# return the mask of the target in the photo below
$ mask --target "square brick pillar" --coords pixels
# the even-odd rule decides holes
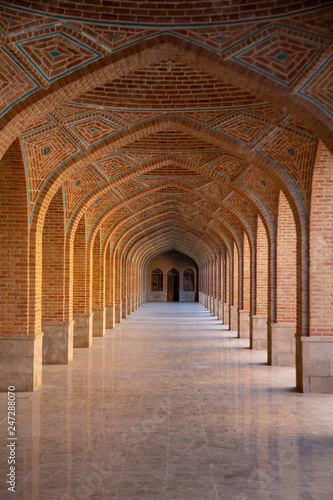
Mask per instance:
[[[239,310],[238,313],[238,338],[249,338],[250,336],[250,315],[249,311],[243,310]]]
[[[136,301],[136,296],[132,296],[132,305],[131,312],[135,312],[136,308],[137,308]]]
[[[214,315],[218,317],[218,299],[216,298],[214,298]]]
[[[267,344],[268,346],[267,337],[267,315],[252,315],[250,322],[250,348],[257,350],[263,349],[267,350]]]
[[[95,309],[93,312],[93,336],[96,337],[101,337],[105,336],[106,320],[106,308],[101,308],[99,309]]]
[[[296,335],[297,359],[297,387],[305,393],[322,393],[333,394],[333,336],[321,336],[303,337]]]
[[[217,313],[218,320],[222,321],[222,324],[224,319],[223,308],[223,303],[222,301],[218,301],[218,315]]]
[[[42,323],[42,326],[44,334],[43,343],[43,363],[48,364],[69,364],[73,359],[73,342],[74,320],[67,322]]]
[[[128,297],[126,302],[127,304],[127,315],[130,315],[132,311],[132,297]]]
[[[229,304],[227,303],[223,303],[223,320],[225,325],[229,325]]]
[[[121,317],[124,319],[126,319],[127,315],[127,306],[128,300],[127,298],[123,300],[122,303]]]
[[[115,326],[115,304],[111,304],[106,306],[106,329],[113,329]]]
[[[290,323],[291,324],[283,323],[271,323],[271,364],[281,366],[295,366],[295,357],[296,347],[295,342],[296,328],[296,324]]]
[[[122,301],[116,301],[115,306],[115,322],[117,323],[121,323],[122,319]]]
[[[230,305],[229,308],[229,330],[233,331],[237,331],[238,329],[238,306]]]
[[[0,391],[7,392],[9,386],[14,386],[16,391],[20,392],[27,391],[33,391],[39,388],[42,384],[42,362],[43,340],[43,332],[39,332],[41,333],[28,335],[22,334],[0,334]]]
[[[93,313],[77,313],[73,315],[74,322],[73,343],[73,348],[87,348],[91,347],[92,343],[93,329]]]

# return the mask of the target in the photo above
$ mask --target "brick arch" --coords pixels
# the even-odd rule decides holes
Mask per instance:
[[[132,246],[138,244],[138,237],[137,239],[138,231],[130,237],[129,241],[123,244],[123,247],[120,246],[120,250],[126,257],[132,248]],[[211,243],[205,238],[200,238],[200,245],[197,240],[195,247],[194,245],[196,240],[193,240],[193,245],[189,248],[195,248],[196,246],[203,247],[211,247]],[[152,230],[156,227],[157,234],[159,233],[161,225],[163,227],[165,226],[164,222],[160,222],[156,221],[155,225],[150,226]],[[192,236],[192,229],[190,229],[191,225],[186,229],[187,233],[187,237]],[[170,227],[170,231],[175,231],[177,228],[177,232],[180,228],[179,224],[171,228]],[[219,243],[215,236],[209,235],[211,236],[211,240],[215,240],[215,248]],[[121,244],[119,240],[118,249]],[[180,246],[184,245],[183,242]],[[214,250],[212,247],[212,251]],[[199,258],[199,256],[196,257]]]
[[[261,98],[287,110],[289,114],[294,115],[309,125],[313,129],[317,131],[319,136],[331,151],[333,147],[332,136],[333,122],[319,106],[299,95],[292,94],[290,90],[285,86],[248,67],[239,64],[193,42],[179,38],[176,34],[162,33],[154,37],[143,40],[119,52],[114,53],[86,66],[86,71],[76,70],[69,77],[62,77],[46,89],[40,89],[31,96],[22,100],[3,116],[4,129],[2,133],[6,132],[0,139],[0,148],[1,156],[17,135],[24,132],[23,122],[32,123],[37,117],[58,107],[89,89],[92,89],[131,73],[136,69],[146,66],[146,60],[151,64],[156,63],[167,57],[180,62],[185,62],[191,66],[207,74],[232,84],[236,82],[239,87]]]
[[[151,193],[157,192],[164,188],[171,187],[179,187],[182,192],[192,194],[194,189],[189,187],[181,184],[176,181],[167,181],[157,186],[154,186],[144,192],[144,197]],[[105,214],[99,222],[97,226],[91,231],[90,236],[90,240],[93,241],[97,232],[104,222],[107,222],[108,218],[112,212],[112,210],[116,209],[129,202],[138,199],[142,197],[142,193],[138,193],[129,197],[120,204],[110,208],[110,212]],[[201,192],[200,190],[200,197],[212,202],[216,203],[215,198],[207,193]],[[70,233],[71,235],[75,234],[76,227],[73,223],[72,229]],[[234,239],[238,240],[237,234],[230,229],[229,230],[233,235]],[[136,213],[141,213],[147,209],[147,207],[143,207],[141,210]],[[202,208],[200,209],[211,216],[211,213],[206,210]],[[165,198],[161,203],[165,203]],[[186,202],[182,199],[182,203]],[[131,213],[130,217],[134,215]],[[189,206],[193,206],[190,203]],[[116,223],[115,227],[118,225]]]
[[[136,236],[139,235],[143,240],[146,236],[141,236],[142,227],[137,228],[135,225],[133,234],[128,237],[128,230],[126,233],[126,228],[116,235],[115,240],[113,244],[113,248],[123,253],[126,253],[126,248],[133,240],[136,241]],[[154,232],[158,233],[159,230],[158,227],[165,226],[168,230],[173,231],[177,228],[182,228],[182,232],[184,229],[183,225],[179,221],[170,228],[170,218],[167,220],[159,220],[155,218],[153,224],[151,224],[151,220],[146,221],[147,226],[146,230],[147,232],[148,228]],[[213,247],[218,248],[221,243],[217,235],[213,239],[211,234],[209,239],[205,238],[203,234],[203,238],[200,238],[200,243],[206,242],[205,244],[212,248],[213,252]],[[186,228],[186,235],[191,234],[198,234],[188,225]],[[128,238],[127,242],[125,240],[123,243],[124,238]]]
[[[154,241],[156,238],[157,242],[154,248],[149,251],[145,252],[145,248],[142,244],[142,238],[136,239],[133,243],[133,252],[138,253],[144,262],[152,256],[158,254],[160,250],[166,248],[166,242],[169,242],[170,240],[167,235],[168,231],[175,231],[168,228],[165,232],[161,234],[158,231],[150,237]],[[171,249],[179,250],[197,260],[202,261],[202,253],[197,254],[189,247],[180,244],[176,245],[176,249],[174,243],[168,243]],[[206,241],[203,246],[206,250],[204,253],[205,256],[209,250],[212,251]],[[176,231],[181,236],[181,231]]]

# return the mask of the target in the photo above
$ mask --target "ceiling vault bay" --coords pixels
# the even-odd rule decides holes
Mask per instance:
[[[172,16],[174,26],[156,14],[137,18],[116,13],[85,11],[85,1],[77,12],[67,12],[54,1],[50,7],[32,1],[28,10],[24,1],[0,2],[0,36],[4,65],[0,68],[2,84],[0,151],[4,153],[9,144],[19,136],[29,185],[28,199],[30,220],[42,218],[51,199],[59,189],[63,191],[66,233],[73,235],[81,219],[85,217],[87,239],[93,241],[100,230],[104,246],[109,242],[130,255],[142,253],[147,258],[171,248],[181,251],[200,261],[202,256],[233,248],[233,240],[241,251],[245,231],[251,243],[255,242],[258,216],[262,219],[269,234],[274,235],[280,189],[284,192],[294,210],[301,215],[309,212],[311,174],[319,136],[332,151],[330,93],[327,76],[331,63],[332,3],[317,2],[317,8],[310,8],[311,2],[303,2],[303,9],[285,5],[281,15],[263,9],[263,2],[258,2],[256,15],[251,18],[241,11],[219,13],[214,2],[200,17],[194,14],[191,21]]]

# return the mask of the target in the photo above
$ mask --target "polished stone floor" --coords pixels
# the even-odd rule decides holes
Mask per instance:
[[[270,367],[265,364],[266,356],[263,351],[250,351],[247,340],[240,340],[199,304],[183,303],[147,303],[102,338],[94,338],[92,349],[75,349],[73,363],[68,366],[43,366],[43,387],[33,393],[17,393],[16,493],[6,492],[7,456],[7,394],[0,392],[1,441],[0,460],[0,499],[15,498],[22,500],[75,500],[83,499],[110,500],[222,500],[275,499],[289,500],[333,499],[333,395],[305,395],[294,392],[295,373],[293,368]]]

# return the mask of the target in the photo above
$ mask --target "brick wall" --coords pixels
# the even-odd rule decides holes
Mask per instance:
[[[310,336],[333,336],[333,157],[321,141],[317,151],[313,175],[310,218]]]
[[[296,228],[293,214],[286,198],[282,192],[280,192],[278,212],[277,229],[277,263],[276,270],[277,280],[276,301],[277,307],[276,309],[277,323],[296,323]]]
[[[256,315],[267,315],[268,297],[268,240],[266,231],[264,226],[260,217],[258,217],[257,233],[256,268]]]

